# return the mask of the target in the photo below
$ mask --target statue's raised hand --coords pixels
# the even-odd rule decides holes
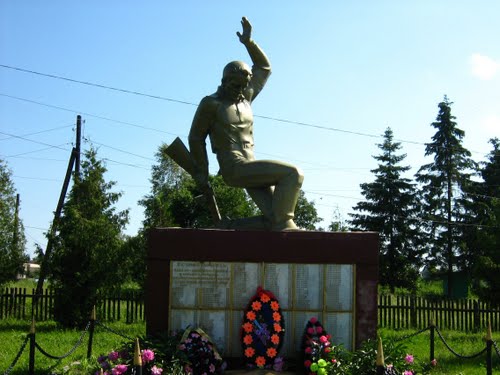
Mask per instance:
[[[242,33],[238,32],[237,31],[237,36],[238,36],[241,43],[245,44],[251,41],[251,35],[252,27],[250,23],[246,17],[242,17],[242,18],[241,22],[243,31]]]

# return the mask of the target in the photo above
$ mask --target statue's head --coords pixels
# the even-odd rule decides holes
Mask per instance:
[[[250,67],[245,63],[241,61],[232,61],[225,66],[223,72],[222,82],[222,86],[224,90],[225,95],[234,100],[241,100],[244,94],[245,89],[247,88],[252,76],[252,72]]]

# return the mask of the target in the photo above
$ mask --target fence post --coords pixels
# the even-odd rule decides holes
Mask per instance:
[[[382,340],[380,336],[378,338],[378,345],[376,359],[376,374],[379,375],[383,375],[385,371],[385,362],[384,358]]]
[[[29,362],[29,375],[34,375],[35,365],[35,320],[33,317],[31,326],[29,336],[30,334],[30,343]]]
[[[435,352],[434,354],[435,348],[434,349],[435,339],[435,324],[434,317],[432,317],[430,323],[430,357],[429,362],[432,362],[435,358]]]
[[[479,331],[480,326],[480,322],[479,305],[478,301],[474,301],[473,304],[473,315],[474,331],[477,332]]]
[[[142,360],[139,343],[139,339],[137,337],[136,340],[134,354],[134,359],[133,363],[134,369],[134,375],[142,375]]]
[[[491,328],[491,322],[489,322],[487,330],[487,334],[485,338],[486,344],[486,363],[487,375],[492,375],[492,344],[493,344]]]
[[[417,320],[416,301],[416,297],[415,295],[411,295],[410,298],[410,324],[411,328],[415,328],[417,325]]]
[[[96,311],[95,304],[91,313],[89,331],[89,336],[87,352],[87,359],[90,359],[92,352],[93,337],[94,333],[96,316]]]

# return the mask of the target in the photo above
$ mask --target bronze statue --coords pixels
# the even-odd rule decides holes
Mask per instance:
[[[269,229],[277,231],[298,229],[293,220],[295,208],[303,180],[302,172],[296,167],[287,163],[269,160],[254,160],[253,117],[251,104],[264,86],[271,72],[270,62],[265,54],[251,38],[252,26],[244,16],[241,21],[243,32],[237,32],[240,41],[246,48],[253,63],[252,69],[242,61],[233,61],[226,65],[223,71],[222,81],[216,92],[202,99],[194,117],[189,135],[189,146],[194,169],[192,175],[196,182],[203,191],[208,191],[208,161],[205,138],[210,137],[212,151],[216,154],[222,177],[229,186],[245,188],[248,193],[261,211],[263,216],[232,221],[222,221],[222,227],[232,228]]]

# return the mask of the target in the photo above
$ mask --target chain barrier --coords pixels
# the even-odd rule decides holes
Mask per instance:
[[[460,358],[467,359],[472,359],[477,357],[481,355],[487,351],[487,348],[485,348],[479,352],[473,355],[468,356],[462,355],[454,351],[448,344],[445,340],[441,333],[437,327],[435,327],[437,333],[441,340],[449,351],[456,356]]]
[[[492,341],[493,345],[493,346],[495,349],[497,355],[500,359],[500,351],[498,347],[496,342],[494,341]]]
[[[65,354],[61,356],[55,356],[48,353],[44,350],[41,348],[39,344],[35,342],[35,345],[38,350],[44,355],[49,358],[58,360],[63,359],[69,356],[74,353],[74,352],[82,343],[83,339],[85,336],[90,326],[90,322],[89,320],[85,329],[82,333],[76,344]]]
[[[28,335],[22,344],[20,349],[12,363],[9,367],[4,373],[4,375],[9,375],[12,370],[16,364],[23,352],[29,340],[30,336]]]
[[[108,331],[114,334],[131,341],[134,341],[135,339],[120,333],[105,325],[98,320],[95,320],[95,323],[103,328]]]
[[[428,328],[421,329],[421,330],[411,334],[409,334],[398,339],[394,341],[396,342],[403,341],[418,335],[428,330],[430,330],[431,327],[426,327]]]

